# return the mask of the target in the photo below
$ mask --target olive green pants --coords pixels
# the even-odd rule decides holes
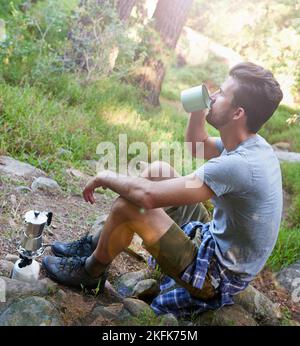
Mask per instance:
[[[181,276],[184,270],[195,260],[201,240],[200,232],[198,230],[193,239],[190,239],[179,226],[189,222],[190,221],[200,221],[204,223],[208,222],[210,220],[208,212],[201,202],[199,204],[177,207],[171,207],[165,210],[168,215],[174,220],[174,222],[166,233],[156,243],[151,246],[145,246],[146,250],[153,256],[163,272],[174,279],[178,286],[186,288],[193,296],[206,300],[213,298],[217,293],[212,285],[209,270],[202,289],[195,288],[181,279]]]
[[[215,296],[216,292],[211,283],[209,271],[203,286],[201,290],[195,288],[180,279],[182,273],[195,259],[197,255],[197,251],[201,241],[200,233],[196,232],[195,238],[191,239],[187,236],[179,226],[180,226],[191,221],[199,221],[205,223],[210,220],[209,214],[202,203],[177,207],[171,207],[165,208],[165,212],[174,220],[174,222],[168,231],[156,243],[151,246],[144,246],[149,253],[154,257],[161,268],[162,272],[173,278],[179,286],[186,288],[193,296],[203,299],[209,299]],[[93,237],[93,245],[97,245],[101,232],[101,228]]]

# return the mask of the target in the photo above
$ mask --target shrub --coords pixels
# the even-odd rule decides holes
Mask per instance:
[[[293,263],[300,258],[300,229],[298,228],[288,229],[284,227],[280,230],[276,245],[271,255],[268,260],[267,265],[271,267],[272,269],[276,271]]]
[[[65,67],[69,70],[81,74],[85,71],[85,78],[87,81],[98,80],[107,76],[113,72],[121,77],[128,74],[137,64],[134,60],[135,51],[137,43],[128,37],[128,34],[123,22],[121,21],[115,8],[114,3],[108,0],[103,0],[100,7],[98,0],[85,0],[83,5],[78,7],[74,12],[71,25],[69,37],[68,46],[65,57]]]

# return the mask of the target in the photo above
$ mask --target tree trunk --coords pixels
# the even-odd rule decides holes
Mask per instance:
[[[155,20],[155,28],[160,34],[163,40],[168,48],[175,48],[183,27],[186,21],[188,12],[192,4],[193,0],[160,0],[158,3],[155,11],[153,17]]]
[[[120,19],[125,22],[129,18],[133,8],[135,5],[137,1],[138,0],[118,0],[117,4],[117,8],[119,15]]]
[[[192,4],[193,0],[159,0],[153,16],[155,29],[160,35],[164,44],[166,49],[175,49],[178,40],[187,18],[188,11]],[[155,57],[150,57],[145,60],[143,68],[137,79],[140,86],[145,90],[147,95],[146,98],[152,105],[159,106],[159,97],[162,85],[165,75],[165,67],[163,61],[155,58]]]

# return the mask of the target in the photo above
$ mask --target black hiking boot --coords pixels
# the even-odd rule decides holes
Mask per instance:
[[[60,257],[88,257],[92,254],[96,247],[93,243],[93,236],[88,234],[86,235],[80,239],[72,242],[66,243],[57,241],[52,244],[51,248],[54,255]]]
[[[48,276],[55,281],[61,284],[72,287],[83,288],[83,287],[91,289],[98,288],[98,293],[102,293],[104,289],[107,276],[106,269],[98,278],[91,277],[88,273],[85,268],[85,264],[87,257],[70,257],[72,258],[62,257],[47,256],[43,258],[42,265],[45,270]]]

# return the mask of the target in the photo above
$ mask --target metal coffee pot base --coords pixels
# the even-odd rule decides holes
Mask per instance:
[[[44,252],[45,248],[43,245],[42,240],[42,236],[35,238],[28,237],[25,233],[24,233],[21,238],[20,244],[17,250],[22,257],[32,258],[41,256]]]

